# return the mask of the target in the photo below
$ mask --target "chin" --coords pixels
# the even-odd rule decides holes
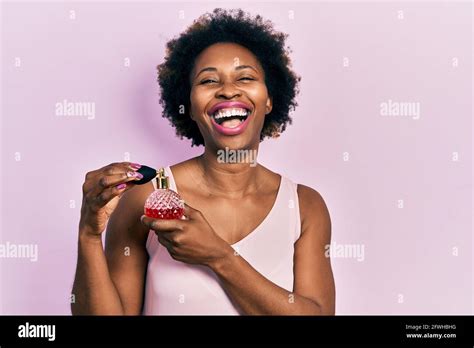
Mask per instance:
[[[211,138],[212,146],[218,149],[223,149],[227,148],[236,150],[241,149],[250,149],[254,147],[259,144],[259,139],[257,135],[253,135],[251,137],[246,133],[232,136],[228,136],[217,134]]]

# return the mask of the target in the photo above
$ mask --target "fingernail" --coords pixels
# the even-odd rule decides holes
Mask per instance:
[[[141,168],[141,165],[136,163],[130,163],[130,165],[133,169],[137,169]]]
[[[139,178],[139,179],[143,178],[143,175],[141,173],[135,172],[127,172],[126,174],[128,178]]]
[[[124,183],[118,185],[115,187],[119,190],[126,188],[127,185]]]

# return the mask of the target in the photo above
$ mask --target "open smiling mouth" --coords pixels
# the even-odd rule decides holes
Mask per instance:
[[[239,127],[243,123],[245,122],[251,113],[251,110],[246,109],[242,108],[224,108],[217,111],[213,114],[211,116],[215,123],[220,126],[231,129]]]

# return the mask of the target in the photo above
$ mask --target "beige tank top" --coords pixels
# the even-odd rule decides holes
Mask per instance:
[[[146,279],[143,315],[237,315],[242,314],[225,292],[218,278],[212,270],[206,266],[186,263],[174,260],[169,254],[166,248],[160,244],[154,231],[150,229],[146,245],[149,257]],[[297,192],[297,185],[282,175],[280,186],[272,209],[258,227],[237,243],[231,245],[249,264],[270,281],[289,291],[293,291],[293,267],[294,245],[301,233],[301,227],[299,207]],[[170,168],[166,167],[165,172],[169,179],[170,188],[177,192],[176,184]]]

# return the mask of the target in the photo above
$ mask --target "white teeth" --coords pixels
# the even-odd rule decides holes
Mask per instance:
[[[224,109],[220,109],[212,116],[216,119],[225,118],[223,117],[240,116],[246,116],[249,112],[248,110],[241,108],[228,108]]]

